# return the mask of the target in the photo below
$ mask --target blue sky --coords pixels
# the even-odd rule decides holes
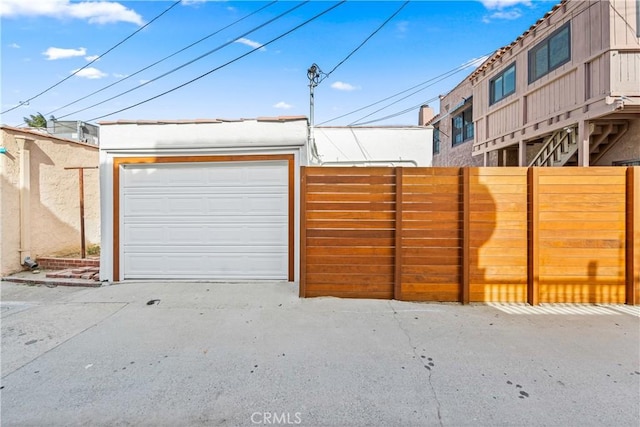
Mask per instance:
[[[312,0],[269,24],[251,31],[301,3],[291,1],[265,2],[184,0],[154,21],[150,22],[172,5],[173,1],[133,1],[1,0],[0,5],[1,33],[1,124],[20,125],[24,116],[39,113],[61,119],[89,121],[218,118],[232,119],[265,116],[309,115],[308,67],[315,62],[327,74],[404,4],[400,1],[348,1],[289,34],[268,43],[337,3]],[[452,88],[473,69],[464,66],[508,44],[546,13],[557,2],[537,0],[482,0],[474,1],[412,1],[315,89],[315,124],[338,125],[373,122],[369,125],[417,125],[418,105],[427,102],[437,110],[437,97]],[[208,73],[197,81],[147,102],[143,102]],[[218,31],[218,33],[175,55],[179,50]],[[174,55],[147,70],[141,70],[169,55]]]

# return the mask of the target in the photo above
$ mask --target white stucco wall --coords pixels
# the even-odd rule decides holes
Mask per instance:
[[[22,269],[20,249],[30,251],[32,260],[42,256],[61,256],[80,251],[80,223],[78,170],[64,170],[65,167],[98,167],[99,154],[97,146],[56,138],[33,131],[25,131],[7,127],[2,127],[2,147],[6,148],[6,153],[0,155],[0,274],[5,275]],[[87,246],[100,243],[99,173],[97,169],[85,170],[84,179],[85,211],[85,229]],[[30,190],[29,194],[30,210],[27,214],[30,242],[29,247],[22,247],[20,223],[20,160],[19,145],[16,138],[25,138],[31,141],[28,145],[30,161]]]
[[[315,127],[314,132],[317,149],[321,162],[325,163],[342,162],[367,164],[367,162],[383,162],[398,161],[398,166],[408,166],[404,162],[414,161],[420,167],[432,166],[432,141],[433,127],[410,126],[412,127]]]

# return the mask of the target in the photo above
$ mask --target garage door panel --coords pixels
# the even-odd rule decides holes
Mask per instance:
[[[241,181],[243,185],[250,187],[256,183],[255,175],[260,177],[259,182],[263,185],[281,185],[288,181],[288,169],[277,163],[273,163],[271,164],[266,164],[258,166],[250,167],[244,169],[244,175],[242,181]]]
[[[281,280],[287,278],[282,276],[282,270],[286,268],[288,256],[281,254],[273,254],[251,253],[236,254],[228,253],[204,254],[198,252],[172,253],[161,253],[143,254],[133,253],[127,254],[125,261],[130,267],[128,271],[128,278],[133,279],[165,278],[170,279],[205,279],[209,278],[222,279],[268,279]]]
[[[178,245],[222,245],[249,246],[259,245],[276,246],[282,243],[282,236],[288,232],[288,224],[282,223],[275,223],[271,224],[259,223],[254,225],[238,224],[190,225],[144,224],[128,224],[125,229],[125,248],[131,248],[137,246],[161,245],[167,247]]]
[[[125,166],[123,174],[126,188],[138,187],[147,188],[151,186],[160,187],[201,186],[254,186],[256,182],[255,177],[259,175],[262,185],[281,185],[288,180],[288,169],[282,166],[287,162],[276,161],[272,162],[253,162],[247,163],[233,162],[213,164],[209,163],[203,164],[184,164],[168,165],[173,167],[167,167],[167,165],[143,165]]]
[[[256,245],[249,247],[245,246],[203,245],[176,245],[169,248],[157,246],[146,247],[140,246],[135,246],[129,247],[127,253],[144,255],[148,253],[159,254],[176,253],[174,254],[195,253],[199,253],[203,250],[207,254],[215,254],[216,256],[229,254],[235,257],[241,256],[245,253],[262,254],[284,254],[288,251],[286,246],[262,245]]]
[[[170,216],[165,216],[154,217],[138,216],[131,216],[127,218],[127,223],[124,228],[130,225],[141,224],[147,224],[151,225],[160,224],[172,224],[176,225],[185,224],[231,224],[245,224],[249,225],[254,224],[286,224],[289,219],[285,216],[268,215],[270,216],[250,215],[218,216],[211,215],[191,216]]]
[[[271,214],[282,215],[282,206],[288,202],[288,194],[266,192],[261,194],[242,195],[224,194],[200,194],[191,196],[183,194],[158,196],[135,194],[128,194],[124,197],[125,205],[124,213],[125,217],[136,216],[146,216],[153,217],[169,215],[194,215],[201,216],[226,214],[243,215],[258,215]]]
[[[155,196],[186,195],[190,194],[199,195],[214,194],[212,195],[223,194],[227,194],[236,195],[240,192],[247,195],[254,194],[286,194],[288,190],[288,186],[284,184],[278,185],[262,185],[265,184],[261,182],[250,186],[209,186],[203,184],[180,187],[167,187],[163,188],[157,187],[148,188],[140,187],[126,187],[126,195],[140,195]]]
[[[207,202],[206,198],[199,196],[188,197],[186,196],[178,196],[174,197],[168,197],[163,200],[163,210],[158,214],[164,214],[168,213],[175,216],[200,215],[207,213],[205,209]]]
[[[272,215],[282,214],[282,207],[284,203],[285,207],[288,200],[288,195],[284,194],[264,194],[253,197],[247,198],[246,201],[248,205],[246,211],[252,213],[263,215],[265,214]]]
[[[125,217],[134,215],[141,216],[154,215],[163,210],[164,202],[165,204],[164,198],[156,196],[136,197],[127,195],[123,198],[124,212]]]
[[[164,165],[160,166],[152,165],[137,165],[125,166],[123,173],[125,185],[124,183],[125,188],[139,187],[143,188],[156,187],[169,187],[199,185],[207,181],[207,177],[206,168],[194,166],[187,164],[182,164],[177,167],[172,167],[175,165]]]
[[[122,255],[125,279],[161,278],[186,279],[229,279],[286,279],[288,275],[289,251],[289,170],[287,161],[262,162],[249,162],[145,165],[128,165],[123,172],[123,234]]]

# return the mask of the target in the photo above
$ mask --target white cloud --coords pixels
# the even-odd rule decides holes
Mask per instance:
[[[43,53],[47,58],[47,60],[54,60],[82,56],[86,55],[86,48],[68,49],[62,48],[50,47]]]
[[[198,5],[206,2],[208,0],[182,0],[181,3],[182,5],[187,6]]]
[[[533,7],[532,0],[478,0],[489,10],[495,11],[492,14],[484,16],[482,20],[485,23],[489,23],[495,20],[514,20],[519,18],[523,15],[520,9],[513,6],[521,5]]]
[[[72,71],[72,74],[77,72],[76,76],[85,78],[90,79],[99,79],[107,76],[107,74],[93,67],[90,67],[82,69],[79,72],[78,69]]]
[[[92,55],[90,56],[86,56],[85,59],[86,60],[89,62],[93,61],[99,58],[101,56],[97,55]]]
[[[292,105],[289,104],[283,101],[281,101],[273,105],[274,108],[287,110],[292,108]]]
[[[359,89],[359,87],[351,85],[351,84],[339,81],[337,81],[331,85],[331,88],[342,91],[353,91]]]
[[[8,45],[8,47],[17,49],[21,48],[19,47],[21,46],[16,43],[12,43]]]
[[[469,60],[462,64],[461,65],[461,66],[465,66],[465,68],[476,68],[478,67],[490,57],[492,55],[484,55],[484,56],[473,58]]]
[[[140,81],[139,79],[139,84],[143,85],[151,81],[148,79],[144,80],[146,79],[141,79]]]
[[[120,78],[124,78],[128,76],[129,75],[117,73],[112,73],[113,77]]]
[[[128,22],[143,26],[144,21],[141,16],[133,10],[128,8],[117,2],[107,1],[94,1],[72,2],[68,0],[3,0],[0,3],[0,16],[5,17],[36,16],[45,16],[60,19],[71,18],[87,20],[90,23],[102,24],[120,22]]]
[[[516,8],[508,11],[497,11],[492,14],[487,18],[490,19],[494,19],[513,20],[518,18],[522,16],[522,14],[520,10]]]
[[[492,10],[498,9],[499,10],[510,7],[520,4],[528,6],[532,6],[532,0],[479,0],[487,9]]]
[[[260,48],[261,51],[266,51],[266,48],[262,47],[263,46],[261,43],[245,38],[240,38],[236,40],[235,39],[234,43],[238,43],[246,45],[253,48]]]

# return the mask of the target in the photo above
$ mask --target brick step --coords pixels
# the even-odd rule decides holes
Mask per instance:
[[[40,269],[49,270],[54,270],[77,269],[85,267],[90,267],[99,268],[100,264],[99,258],[83,258],[85,259],[76,258],[43,257],[38,257],[37,260]]]
[[[58,271],[54,271],[46,273],[46,278],[67,279],[77,279],[92,280],[99,281],[99,267],[85,267],[83,268],[79,268],[67,269]]]

